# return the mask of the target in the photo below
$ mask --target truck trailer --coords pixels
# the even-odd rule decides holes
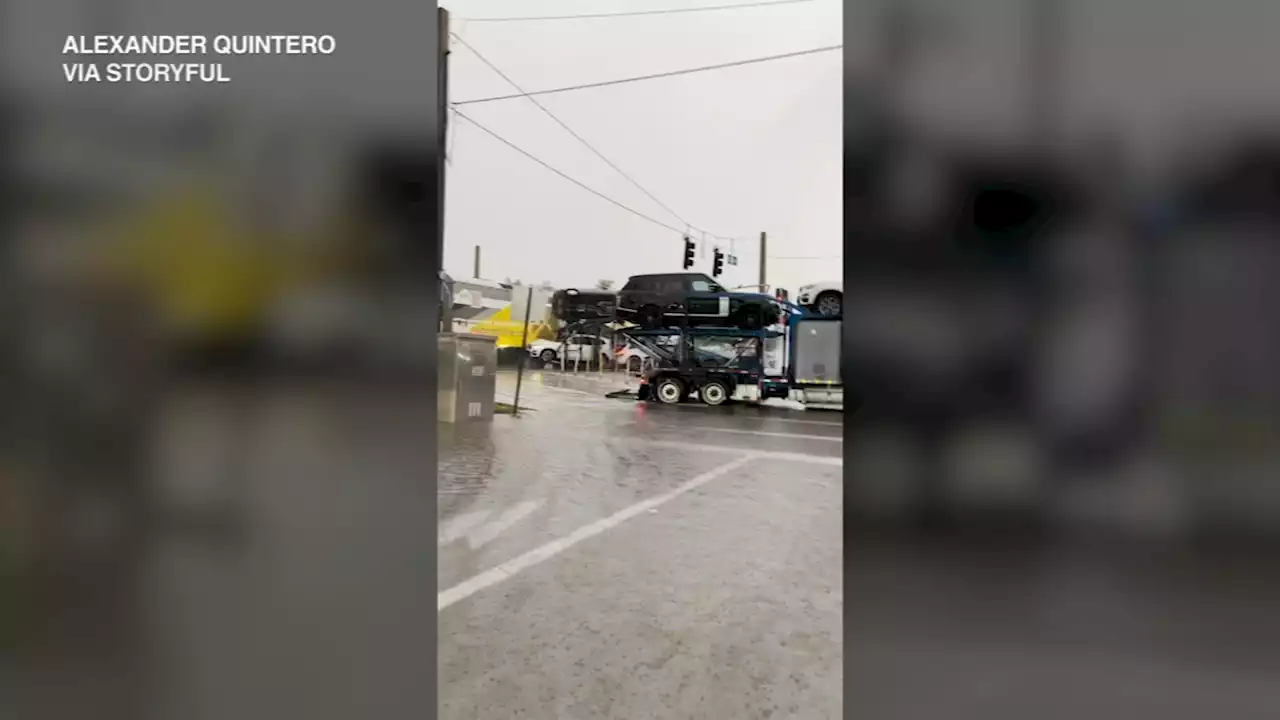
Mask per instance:
[[[815,315],[787,302],[783,323],[753,330],[729,327],[681,327],[650,329],[629,328],[619,331],[658,360],[643,375],[637,395],[641,401],[674,404],[694,399],[714,407],[732,401],[754,403],[773,398],[792,400],[814,409],[843,409],[843,386],[840,363],[841,318]]]

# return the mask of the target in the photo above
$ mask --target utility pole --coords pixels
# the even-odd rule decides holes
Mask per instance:
[[[473,278],[481,278],[481,247],[477,244],[474,248],[474,259]]]
[[[443,161],[447,149],[449,98],[448,90],[449,20],[449,11],[443,8],[437,8],[438,36],[437,79],[437,135],[436,139],[439,159],[436,180],[436,232],[433,277],[428,281],[436,286],[440,310],[436,321],[439,332],[450,332],[452,328],[452,281],[446,282],[443,266],[445,225],[446,185],[446,165]]]
[[[766,291],[767,248],[767,233],[763,231],[760,234],[759,252],[760,256],[759,261],[759,283],[761,293]]]
[[[450,42],[450,15],[447,9],[437,8],[439,54],[437,64],[437,115],[438,123],[436,139],[439,159],[437,197],[438,211],[438,232],[436,254],[436,275],[443,271],[443,257],[445,228],[446,170],[443,161],[447,148],[449,104],[448,79],[449,79],[448,62]]]
[[[513,403],[512,416],[519,416],[519,403],[524,369],[528,355],[528,333],[531,314],[533,286],[529,285],[527,294],[521,346],[522,350],[519,355],[519,363],[517,367],[517,374],[515,392]],[[564,353],[560,352],[562,360]]]
[[[1063,7],[1060,0],[1025,0],[1025,38],[1028,127],[1029,141],[1034,148],[1052,147],[1056,139],[1061,108],[1060,97],[1063,85],[1062,53],[1063,49]]]
[[[85,11],[88,16],[86,23],[93,33],[99,35],[109,35],[122,29],[128,25],[128,20],[124,16],[124,10],[123,3],[118,0],[107,0],[103,2],[94,1],[84,3],[86,7]],[[100,55],[94,54],[90,63],[101,75],[105,75],[107,63],[100,59]],[[113,110],[117,105],[107,99],[107,92],[100,92],[97,98],[108,112]],[[104,108],[95,108],[95,112],[101,112]]]
[[[918,49],[919,29],[913,10],[905,5],[903,0],[882,0],[880,8],[878,54],[873,81],[878,98],[886,112],[895,117],[899,109],[897,101],[902,91],[901,86]]]

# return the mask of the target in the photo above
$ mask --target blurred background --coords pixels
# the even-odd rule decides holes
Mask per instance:
[[[867,401],[846,427],[846,637],[852,643],[845,678],[862,692],[871,717],[1268,717],[1280,710],[1270,609],[1278,596],[1271,564],[1280,513],[1275,276],[1280,208],[1277,108],[1267,83],[1248,69],[1273,63],[1278,9],[1246,1],[1179,7],[1139,1],[985,0],[960,6],[923,0],[879,0],[850,6],[846,20],[846,376]]]
[[[1280,141],[1272,80],[1280,7],[1236,0],[1180,5],[1144,0],[871,0],[846,4],[845,158],[847,379],[866,401],[847,427],[845,506],[847,705],[868,717],[1276,717],[1280,715],[1273,551],[1280,512],[1275,274],[1280,268]],[[317,8],[296,19],[284,2],[254,4],[255,26],[342,33],[334,58],[236,58],[229,89],[65,85],[58,55],[65,33],[171,31],[173,24],[234,33],[249,4],[45,2],[3,6],[4,73],[0,87],[0,365],[0,715],[7,717],[260,717],[349,717],[382,701],[389,717],[432,705],[435,582],[425,535],[435,527],[434,449],[421,441],[436,400],[424,329],[437,327],[439,247],[422,240],[421,179],[434,173],[435,143],[434,14]]]
[[[430,535],[434,524],[433,437],[435,331],[438,320],[438,51],[435,8],[311,8],[300,18],[296,3],[87,3],[68,0],[40,5],[4,3],[0,105],[0,175],[4,186],[0,244],[4,403],[0,448],[0,715],[7,717],[352,717],[376,702],[394,717],[433,706],[434,622]],[[334,55],[217,57],[233,82],[222,85],[67,84],[61,76],[62,44],[68,34],[263,31],[336,35]]]

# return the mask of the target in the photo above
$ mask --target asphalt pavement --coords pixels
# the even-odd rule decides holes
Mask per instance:
[[[842,430],[840,414],[650,405],[603,396],[626,383],[617,375],[565,377],[557,373],[531,373],[521,388],[521,417],[499,416],[488,429],[443,432],[439,476],[438,619],[440,714],[441,718],[837,718],[842,708]],[[499,377],[499,397],[513,395],[513,377]]]
[[[442,718],[829,718],[842,716],[842,671],[849,669],[850,703],[862,716],[891,718],[1280,717],[1277,604],[1272,551],[1201,555],[1093,538],[1081,548],[1060,538],[1021,542],[844,534],[841,415],[735,408],[665,407],[603,397],[626,381],[534,373],[521,390],[525,413],[466,430],[441,426],[438,473],[423,437],[432,427],[433,398],[406,388],[323,384],[242,391],[219,385],[175,391],[158,424],[149,500],[162,524],[144,535],[113,533],[109,504],[87,502],[75,544],[22,620],[24,652],[0,657],[0,716],[149,719],[418,717],[434,706]],[[502,375],[498,395],[510,400],[514,378]],[[847,660],[841,641],[845,628],[857,639]],[[865,483],[873,470],[850,468]],[[853,591],[840,594],[846,571]]]
[[[685,410],[604,398],[620,378],[569,378],[531,374],[521,392],[522,417],[500,416],[469,431],[441,425],[438,475],[423,436],[432,431],[434,398],[409,387],[319,382],[240,387],[194,384],[170,392],[156,427],[147,487],[155,528],[127,543],[108,504],[88,502],[76,563],[62,563],[27,620],[20,663],[0,652],[1,717],[181,718],[185,719],[415,717],[434,705],[442,718],[835,718],[841,709],[841,474],[838,417]],[[504,373],[498,395],[510,399],[514,378]],[[437,493],[438,526],[422,514]],[[422,678],[436,667],[439,694]],[[438,552],[437,583],[427,571]]]

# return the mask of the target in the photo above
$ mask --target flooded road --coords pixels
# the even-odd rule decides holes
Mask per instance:
[[[412,717],[434,705],[442,718],[838,717],[841,704],[840,442],[838,426],[734,411],[698,412],[606,399],[612,381],[529,376],[521,393],[526,412],[466,430],[435,425],[435,397],[401,384],[303,383],[252,388],[196,384],[174,389],[167,397],[151,446],[147,506],[154,525],[130,543],[112,540],[111,509],[86,501],[86,535],[21,617],[23,651],[0,658],[0,703],[20,717],[182,718],[186,719]],[[502,400],[515,390],[505,375],[497,389]],[[440,439],[438,459],[429,451],[432,432]]]
[[[441,438],[439,506],[439,678],[441,718],[839,717],[842,705],[841,416],[735,408],[668,408],[603,397],[606,389],[548,374],[523,385],[521,405],[531,407],[520,418],[498,417],[489,431]]]
[[[57,578],[21,589],[33,599],[16,618],[18,653],[0,654],[0,704],[14,717],[176,718],[416,717],[435,706],[441,718],[840,718],[843,671],[848,670],[852,705],[869,717],[1278,717],[1275,607],[1280,600],[1270,554],[1197,553],[1142,544],[955,535],[886,537],[844,526],[844,490],[872,478],[871,470],[844,472],[838,415],[739,408],[664,407],[606,398],[614,380],[531,375],[521,393],[525,412],[468,430],[435,425],[432,398],[401,387],[311,385],[240,394],[226,387],[184,389],[170,397],[155,441],[153,528],[112,541],[106,508],[95,504]],[[497,391],[507,399],[514,389],[504,376]],[[432,431],[439,441],[438,465],[429,448]]]

